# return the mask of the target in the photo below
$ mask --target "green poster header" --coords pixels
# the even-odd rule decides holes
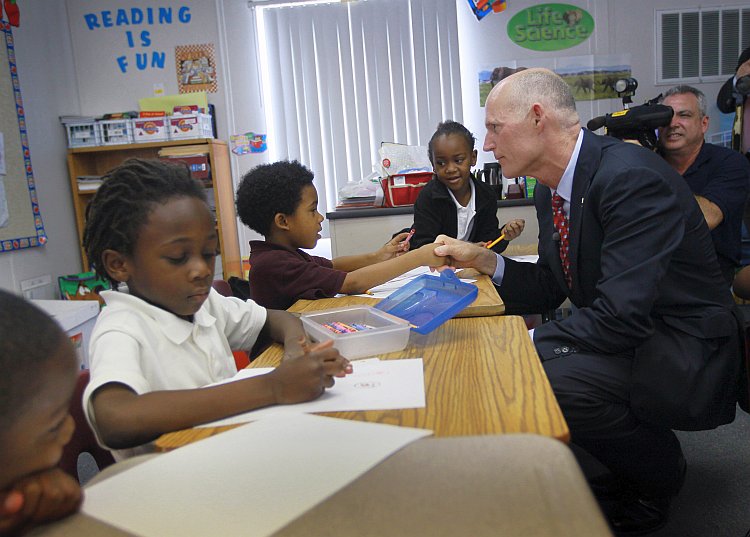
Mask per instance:
[[[576,6],[565,4],[541,4],[520,11],[509,20],[507,30],[509,38],[518,45],[531,50],[542,51],[554,51],[568,48],[581,43],[590,37],[594,29],[594,20],[588,12]]]

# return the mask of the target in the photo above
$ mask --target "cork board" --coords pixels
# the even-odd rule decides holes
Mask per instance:
[[[0,77],[0,132],[3,148],[0,166],[0,185],[0,252],[29,248],[45,244],[47,239],[40,212],[33,174],[22,99],[15,58],[13,38],[10,25],[5,20],[0,20],[0,70],[4,73]]]

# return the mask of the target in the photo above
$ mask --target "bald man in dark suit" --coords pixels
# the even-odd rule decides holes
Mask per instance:
[[[454,266],[470,266],[492,276],[509,313],[540,313],[556,308],[568,297],[574,306],[571,316],[538,326],[531,336],[571,431],[571,440],[601,462],[611,472],[606,481],[591,483],[617,535],[639,534],[660,528],[665,523],[669,502],[683,484],[686,464],[673,429],[689,430],[710,429],[734,420],[740,364],[740,329],[734,313],[732,297],[723,281],[705,219],[684,180],[660,157],[644,148],[582,130],[571,91],[558,75],[543,69],[531,69],[510,76],[495,87],[487,98],[485,150],[493,152],[507,177],[530,175],[538,179],[534,198],[539,226],[539,263],[519,263],[473,245],[440,236],[435,254],[451,256]]]

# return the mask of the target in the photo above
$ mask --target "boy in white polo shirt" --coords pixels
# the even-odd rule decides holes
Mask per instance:
[[[101,293],[107,305],[97,320],[90,347],[91,380],[84,394],[84,410],[100,442],[121,458],[150,450],[150,443],[161,435],[264,406],[311,400],[333,385],[333,377],[352,371],[349,362],[330,346],[320,346],[313,352],[303,353],[306,340],[300,321],[287,312],[264,309],[253,302],[220,296],[211,286],[219,241],[202,186],[191,178],[187,168],[153,160],[131,159],[109,173],[89,206],[83,242],[90,262],[99,275],[111,281],[116,290]],[[262,332],[285,345],[286,360],[270,374],[196,390],[237,373],[231,350],[250,349]]]

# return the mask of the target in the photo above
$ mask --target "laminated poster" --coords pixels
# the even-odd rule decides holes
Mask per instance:
[[[482,20],[487,15],[493,12],[500,12],[505,10],[507,6],[506,0],[468,0],[469,5],[478,20]]]
[[[175,46],[176,65],[179,93],[208,92],[214,94],[217,90],[217,81],[216,64],[213,44],[197,44],[193,45]]]
[[[237,155],[244,155],[250,153],[260,153],[267,150],[266,138],[266,134],[257,134],[252,132],[248,132],[243,134],[230,136],[230,140],[232,147],[232,152]]]

